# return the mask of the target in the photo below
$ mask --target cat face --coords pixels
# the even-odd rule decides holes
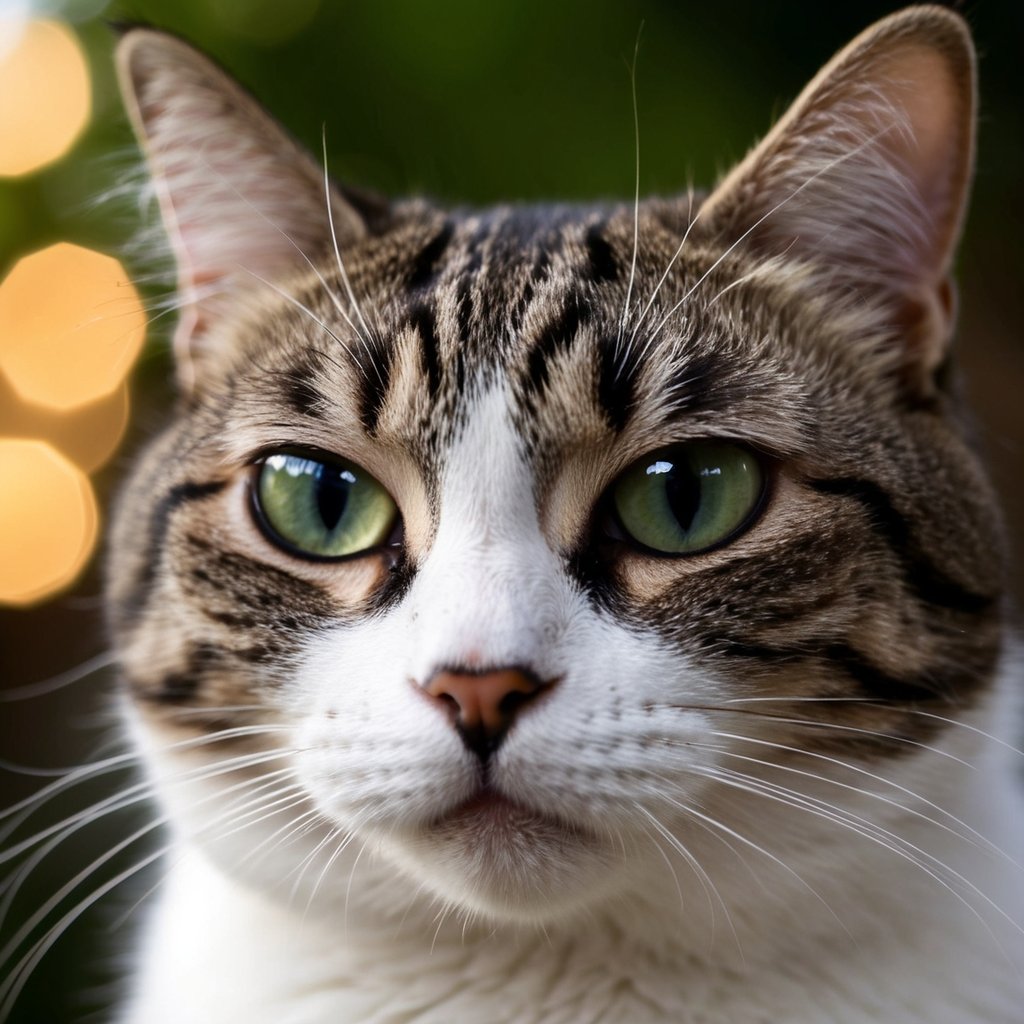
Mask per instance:
[[[173,422],[143,456],[118,509],[110,571],[111,621],[134,706],[132,717],[176,821],[233,874],[346,901],[358,867],[488,917],[543,920],[648,886],[667,849],[686,858],[703,843],[751,843],[791,815],[796,846],[849,843],[835,823],[808,814],[822,801],[849,820],[881,813],[849,779],[945,756],[957,746],[940,719],[970,713],[989,687],[1000,649],[1000,536],[989,491],[944,383],[952,304],[947,277],[972,159],[972,52],[958,18],[922,8],[887,20],[854,42],[819,75],[768,137],[709,196],[620,206],[503,208],[458,214],[416,200],[387,206],[337,189],[236,86],[183,44],[149,31],[132,32],[121,46],[122,76],[177,254],[183,314],[176,341],[184,397]]]

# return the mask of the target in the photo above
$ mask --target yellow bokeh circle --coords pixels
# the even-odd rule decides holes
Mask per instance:
[[[118,260],[70,243],[59,243],[21,259],[0,285],[0,369],[23,400],[55,409],[70,410],[101,399],[113,393],[124,380],[143,343],[146,317],[138,294]]]
[[[14,46],[0,55],[0,175],[13,176],[27,174],[60,158],[70,149],[90,118],[91,90],[88,70],[81,47],[73,33],[62,23],[44,19],[34,19],[26,23]]]
[[[74,417],[62,417],[55,434],[61,443],[57,446],[75,462],[85,473],[93,473],[103,467],[116,452],[126,432],[130,413],[129,388],[125,382],[112,395],[101,401],[77,411]],[[74,429],[66,431],[60,428],[65,425]]]
[[[106,398],[69,412],[52,410],[22,401],[4,377],[0,373],[0,437],[34,438],[48,442],[87,473],[95,472],[107,463],[120,445],[126,431],[130,414],[129,386],[126,382]]]
[[[46,442],[18,439],[0,439],[0,551],[0,603],[26,606],[49,596],[73,582],[88,560],[96,541],[98,526],[97,508],[91,485],[86,475]]]

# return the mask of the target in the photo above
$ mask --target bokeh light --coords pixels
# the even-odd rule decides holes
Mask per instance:
[[[0,63],[15,49],[20,40],[31,13],[29,0],[0,0]]]
[[[8,16],[0,18],[0,29],[9,39],[16,38],[15,44],[0,51],[0,176],[16,176],[29,173],[60,158],[71,148],[89,119],[91,104],[89,73],[81,47],[72,31],[59,22],[43,19],[24,21]]]
[[[122,384],[112,395],[69,412],[59,412],[22,401],[4,377],[0,374],[0,437],[35,438],[46,441],[70,459],[83,471],[91,474],[103,467],[115,453],[127,429],[130,408],[128,384]]]
[[[93,473],[104,466],[116,452],[126,432],[130,413],[129,388],[125,382],[109,397],[76,410],[74,414],[57,418],[52,435],[33,431],[32,436],[40,436],[54,444],[86,473]]]
[[[145,330],[145,315],[139,296],[117,259],[68,243],[59,243],[19,260],[0,286],[0,368],[22,399],[55,409],[71,410],[107,397],[119,387],[142,346]]]
[[[40,440],[0,439],[0,581],[0,603],[24,606],[34,603],[72,583],[87,561],[95,543],[98,525],[97,505],[87,476],[51,446]]]

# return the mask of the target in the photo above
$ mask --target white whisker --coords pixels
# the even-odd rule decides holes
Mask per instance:
[[[326,124],[322,129],[322,145],[324,194],[330,232],[337,265],[349,302],[362,327],[362,338],[369,339],[373,334],[364,317],[356,298],[340,250],[334,220],[329,177],[326,137]]]
[[[93,657],[73,668],[48,679],[0,691],[0,702],[9,702],[28,699],[51,693],[80,681],[116,663],[116,655],[111,651],[106,651]]]
[[[629,318],[637,264],[639,241],[640,172],[640,142],[639,119],[636,80],[636,69],[643,23],[642,21],[636,38],[632,64],[630,69],[635,151],[635,178],[633,224],[633,244],[628,285],[623,307],[621,312],[617,344],[621,343]]]
[[[891,126],[886,126],[875,133],[850,150],[833,159],[820,168],[758,218],[737,237],[712,263],[697,280],[669,310],[662,318],[654,330],[647,338],[640,355],[640,361],[646,358],[652,344],[672,317],[728,257],[752,234],[769,219],[786,206],[809,187],[821,178],[844,164],[877,142],[879,138],[889,130]]]

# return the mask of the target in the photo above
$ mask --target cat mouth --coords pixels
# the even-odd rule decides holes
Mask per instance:
[[[474,836],[518,838],[528,837],[552,839],[557,838],[563,841],[588,838],[590,832],[576,824],[505,795],[489,783],[485,782],[472,795],[445,811],[430,823],[428,830],[437,834],[467,838]]]
[[[474,794],[445,812],[434,824],[440,826],[460,822],[480,824],[508,825],[517,818],[528,817],[539,817],[540,815],[523,804],[506,796],[489,784],[484,782]]]
[[[606,884],[613,855],[597,832],[550,811],[509,796],[490,785],[482,784],[466,798],[459,800],[422,826],[406,851],[413,854],[415,870],[428,886],[448,900],[457,900],[485,915],[498,914],[531,921],[547,917],[554,908],[587,902],[595,892],[591,885],[580,885],[583,878],[597,886]]]

